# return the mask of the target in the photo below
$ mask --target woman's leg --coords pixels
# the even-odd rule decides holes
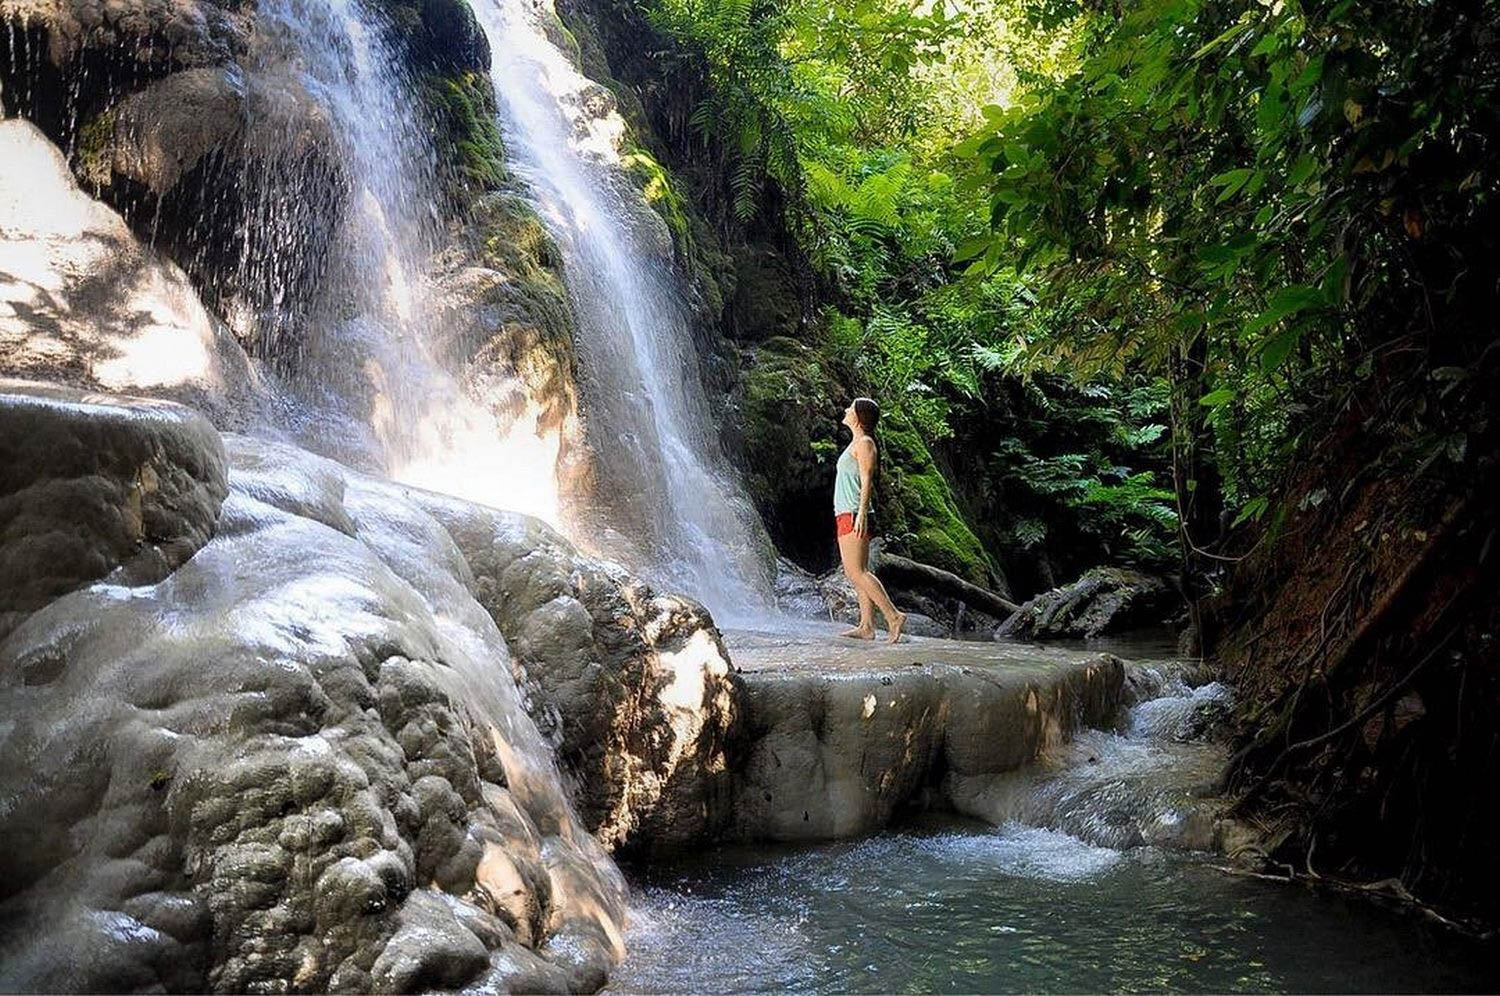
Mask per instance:
[[[860,537],[851,533],[837,537],[843,568],[855,591],[859,605],[859,622],[856,627],[844,632],[843,636],[865,639],[874,639],[873,602],[861,580],[861,575],[865,572],[859,557]]]
[[[879,608],[886,621],[890,643],[898,641],[906,616],[895,608],[882,583],[874,573],[868,569],[869,537],[850,536],[857,544],[858,579],[854,580],[857,590],[862,588],[867,598],[875,603]]]

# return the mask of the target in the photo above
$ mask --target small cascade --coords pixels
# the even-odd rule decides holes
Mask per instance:
[[[528,0],[477,0],[472,6],[492,45],[492,74],[511,166],[524,177],[563,254],[568,287],[579,325],[577,345],[587,428],[599,482],[596,507],[582,511],[577,534],[582,543],[702,599],[722,621],[762,618],[772,611],[770,541],[715,440],[716,415],[704,396],[688,312],[668,260],[671,248],[664,229],[625,176],[617,152],[625,127],[600,86],[583,76],[546,34],[550,6],[536,7]]]
[[[1232,691],[1218,681],[1191,687],[1169,662],[1161,667],[1141,666],[1137,685],[1147,696],[1123,712],[1114,730],[1084,729],[1046,754],[1034,765],[1011,774],[989,790],[978,815],[995,824],[1018,824],[1066,833],[1091,845],[1119,849],[1150,845],[1207,850],[1213,843],[1213,811],[1202,800],[1212,794],[1227,754],[1212,736],[1216,726],[1228,716]]]

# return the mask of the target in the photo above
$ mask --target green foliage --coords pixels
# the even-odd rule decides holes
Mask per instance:
[[[1094,557],[1151,569],[1165,569],[1174,561],[1177,518],[1174,492],[1160,485],[1160,467],[1166,452],[1166,429],[1162,422],[1168,403],[1166,383],[1147,379],[1123,389],[1100,383],[1073,385],[1043,376],[1026,383],[1012,404],[1013,415],[984,462],[992,487],[1004,495],[1004,504],[1016,514],[1002,544],[1025,551],[1057,544],[1094,553]],[[1065,551],[1057,552],[1066,565]]]
[[[1497,106],[1492,97],[1500,72],[1492,31],[1498,11],[1495,2],[1464,4],[1313,2],[1257,4],[1219,0],[1132,0],[1118,18],[1096,18],[1078,72],[1036,89],[959,147],[979,165],[973,181],[988,194],[993,233],[966,247],[975,276],[1018,264],[1039,277],[1051,303],[1076,308],[1081,320],[1017,342],[1022,364],[1087,376],[1135,364],[1173,375],[1194,397],[1210,435],[1230,503],[1257,517],[1290,458],[1326,427],[1308,413],[1334,413],[1351,392],[1365,391],[1403,335],[1417,334],[1442,352],[1460,337],[1438,346],[1436,314],[1450,304],[1464,309],[1457,288],[1493,251]],[[1436,355],[1425,346],[1412,350],[1429,363]],[[1172,368],[1173,357],[1195,357],[1190,365]]]
[[[995,266],[981,281],[960,282],[955,256],[991,243],[988,192],[955,179],[969,171],[969,160],[955,151],[966,132],[989,123],[986,105],[1011,101],[1075,68],[1087,18],[1074,9],[1037,10],[1026,0],[977,0],[960,4],[875,0],[744,2],[740,0],[634,0],[673,45],[663,58],[691,61],[708,85],[685,116],[691,141],[716,160],[723,185],[715,204],[741,224],[774,203],[829,293],[812,340],[854,389],[877,396],[907,444],[890,454],[898,524],[914,553],[958,565],[968,577],[993,567],[983,543],[1020,553],[1043,537],[1103,554],[1159,563],[1176,527],[1159,511],[1166,422],[1082,417],[1068,423],[1089,462],[1071,466],[1068,489],[1036,491],[998,480],[962,500],[933,462],[932,448],[947,447],[971,457],[984,452],[1023,354],[1079,315],[1076,305],[1040,301],[1031,280]],[[1015,439],[1025,452],[1014,459],[1061,475],[1070,467],[1048,441]],[[965,515],[1002,521],[980,540]],[[1070,390],[1050,380],[1032,391],[1044,396]],[[966,461],[960,473],[976,479],[991,475]]]

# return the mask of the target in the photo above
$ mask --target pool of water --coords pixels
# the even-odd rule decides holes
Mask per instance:
[[[1198,857],[1146,847],[1116,850],[1084,842],[1059,831],[1012,824],[997,828],[947,821],[860,841],[799,848],[720,848],[678,864],[639,871],[635,912],[626,937],[631,953],[610,983],[617,992],[1033,992],[1117,991],[1316,992],[1490,991],[1500,979],[1492,948],[1485,948],[1368,903],[1218,872]]]

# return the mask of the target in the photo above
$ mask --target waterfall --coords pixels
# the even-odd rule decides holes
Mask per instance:
[[[517,414],[497,415],[471,394],[427,349],[427,335],[442,306],[429,277],[430,257],[439,240],[434,185],[437,155],[416,109],[415,83],[358,0],[269,0],[260,10],[247,69],[297,92],[275,98],[313,101],[339,154],[340,175],[309,184],[298,140],[270,126],[246,129],[251,144],[263,145],[237,183],[246,194],[236,292],[225,309],[242,340],[259,342],[286,384],[281,427],[302,445],[409,483],[537,516],[562,527],[581,545],[706,602],[721,619],[759,619],[770,611],[770,541],[717,443],[715,412],[704,396],[690,321],[664,227],[629,181],[617,154],[625,129],[617,114],[599,112],[603,90],[574,67],[543,29],[551,11],[524,0],[478,0],[473,8],[491,43],[493,80],[510,161],[562,251],[567,289],[576,315],[580,386],[597,487],[583,507],[563,508],[558,486],[559,430],[538,431],[538,398]],[[319,236],[320,218],[340,217],[336,230]]]
[[[492,74],[510,166],[527,181],[534,203],[562,250],[567,287],[579,322],[577,348],[586,424],[600,485],[598,499],[581,517],[580,544],[621,559],[656,580],[683,588],[705,602],[720,619],[759,619],[769,612],[769,539],[716,441],[716,412],[704,396],[690,318],[669,259],[670,249],[664,228],[626,176],[618,156],[624,125],[601,87],[584,76],[546,34],[551,5],[537,6],[530,0],[473,0],[472,6],[492,45]]]
[[[473,9],[491,41],[492,75],[510,166],[557,245],[576,334],[557,364],[577,360],[578,402],[566,370],[541,388],[535,369],[505,352],[512,331],[486,312],[485,292],[514,276],[473,245],[487,237],[481,200],[468,230],[448,231],[438,178],[445,156],[435,146],[421,86],[381,5],[370,0],[262,0],[241,24],[244,49],[226,64],[173,72],[119,100],[108,148],[130,157],[132,172],[94,164],[119,199],[137,232],[183,266],[216,322],[208,329],[245,361],[246,402],[234,410],[233,426],[289,442],[359,469],[484,504],[529,513],[562,528],[581,548],[616,560],[663,587],[696,595],[722,619],[762,621],[770,611],[774,550],[718,440],[723,411],[704,396],[693,317],[667,228],[633,184],[620,154],[626,131],[606,90],[584,77],[546,33],[561,31],[548,0],[478,0]],[[159,133],[192,146],[181,164],[157,148]],[[224,114],[200,135],[192,115],[217,106]]]
[[[251,113],[275,100],[310,101],[327,133],[311,137],[335,144],[340,175],[308,177],[303,136],[285,134],[274,114],[246,128],[252,150],[236,183],[246,201],[238,234],[240,257],[225,313],[242,340],[255,343],[280,376],[284,401],[275,426],[306,447],[388,475],[397,480],[560,523],[556,473],[559,435],[537,431],[538,408],[524,404],[519,414],[497,415],[471,396],[429,349],[428,336],[441,306],[429,279],[430,256],[439,242],[435,150],[418,109],[414,83],[385,35],[356,0],[269,0],[260,5],[246,68],[261,88],[278,90],[250,103]],[[329,215],[340,218],[333,232],[317,234]]]

